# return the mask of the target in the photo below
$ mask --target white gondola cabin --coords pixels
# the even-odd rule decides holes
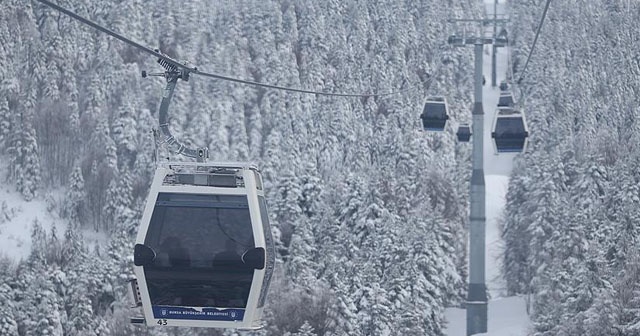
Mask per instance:
[[[500,107],[513,107],[514,105],[514,101],[512,93],[507,91],[504,91],[500,93],[499,100],[497,106]]]
[[[510,107],[500,107],[497,111],[494,121],[491,135],[493,139],[495,152],[498,154],[501,153],[521,153],[526,149],[528,134],[528,130],[525,118],[523,113]]]
[[[144,321],[147,325],[255,329],[262,326],[261,317],[275,262],[274,249],[260,173],[255,166],[243,163],[194,163],[169,164],[159,167],[156,171],[138,233],[134,254],[134,272],[137,279],[137,295],[144,311]]]
[[[429,97],[424,105],[423,112],[420,117],[422,121],[423,129],[429,131],[444,131],[446,123],[449,118],[448,113],[448,107],[447,102],[445,97],[439,96],[434,97]]]

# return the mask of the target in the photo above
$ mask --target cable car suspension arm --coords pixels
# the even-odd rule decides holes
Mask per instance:
[[[165,62],[163,58],[162,58],[157,61],[168,70],[164,73],[155,73],[147,74],[144,70],[142,73],[142,77],[153,76],[162,76],[166,78],[167,83],[160,106],[159,113],[159,126],[161,131],[164,136],[164,142],[168,144],[169,148],[175,152],[175,153],[184,155],[188,157],[196,158],[200,162],[204,162],[208,157],[208,148],[204,147],[192,148],[188,148],[177,140],[171,133],[169,127],[168,110],[178,79],[188,80],[189,75],[189,71],[179,70],[175,65],[170,62]]]

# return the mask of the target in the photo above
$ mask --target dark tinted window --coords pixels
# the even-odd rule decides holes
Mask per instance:
[[[517,118],[498,118],[497,121],[496,128],[495,132],[497,137],[524,137],[524,126],[522,118],[515,117]]]
[[[521,152],[524,148],[525,138],[509,137],[496,139],[495,140],[498,152]]]
[[[144,244],[156,251],[156,259],[153,266],[145,266],[145,273],[150,292],[152,304],[165,305],[245,308],[254,271],[245,267],[240,257],[246,251],[255,247],[248,204],[246,196],[211,195],[198,195],[171,193],[161,193],[158,197]]]
[[[427,118],[444,118],[446,114],[446,108],[444,103],[426,103],[424,108],[423,113]]]
[[[507,95],[509,96],[500,96],[498,104],[498,106],[509,106],[513,105],[513,99],[511,95]]]

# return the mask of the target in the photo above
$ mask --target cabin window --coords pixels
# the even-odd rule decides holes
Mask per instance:
[[[515,137],[520,138],[525,137],[524,130],[524,126],[522,118],[503,118],[498,118],[496,129],[496,137]]]
[[[509,106],[513,105],[513,100],[511,95],[507,95],[505,96],[500,96],[498,106]]]
[[[446,115],[446,107],[444,103],[426,103],[423,112],[426,118],[444,118]]]
[[[159,193],[144,244],[156,251],[156,258],[153,265],[145,267],[145,275],[149,289],[152,305],[242,308],[246,307],[254,270],[244,266],[241,257],[244,252],[255,247],[247,197],[232,195],[201,195],[174,193]]]

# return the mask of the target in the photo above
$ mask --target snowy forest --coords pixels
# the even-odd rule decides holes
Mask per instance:
[[[38,222],[12,223],[14,210],[1,206],[0,224],[26,226],[31,233],[31,254],[23,260],[0,257],[0,335],[108,336],[127,335],[442,335],[444,307],[462,303],[466,289],[466,234],[470,148],[456,143],[453,124],[470,121],[472,53],[446,46],[448,16],[481,16],[483,11],[477,1],[324,0],[159,1],[126,0],[98,1],[59,0],[54,2],[136,41],[209,72],[267,83],[327,92],[387,92],[407,89],[403,94],[374,98],[341,98],[296,94],[245,86],[196,76],[178,85],[170,110],[170,127],[176,138],[190,146],[209,146],[211,161],[253,161],[263,170],[274,236],[277,242],[277,273],[266,305],[266,328],[255,332],[147,327],[129,325],[129,317],[141,314],[126,299],[126,281],[132,277],[133,243],[155,166],[154,129],[158,129],[157,112],[165,83],[162,78],[140,78],[141,71],[162,71],[153,58],[34,1],[4,0],[0,2],[0,154],[7,171],[2,183],[18,190],[26,203],[44,199],[58,225],[49,230]],[[454,123],[441,135],[421,132],[419,117],[426,95],[447,95]],[[84,237],[91,232],[106,235],[104,243],[90,243]],[[159,148],[158,160],[185,160]]]
[[[447,18],[482,17],[483,3],[475,0],[312,0],[166,1],[121,0],[99,1],[58,0],[54,2],[140,43],[207,72],[271,84],[327,92],[369,93],[405,90],[402,94],[367,98],[324,97],[259,88],[196,76],[179,83],[169,112],[171,132],[188,146],[208,146],[211,161],[252,161],[262,169],[277,252],[276,273],[265,308],[266,328],[256,331],[161,328],[130,325],[129,318],[141,314],[126,298],[127,280],[132,279],[134,241],[157,160],[189,160],[169,152],[153,137],[165,81],[158,77],[141,78],[141,71],[162,72],[154,58],[32,0],[0,0],[0,159],[2,186],[17,190],[25,203],[43,201],[56,223],[16,222],[18,210],[0,203],[0,231],[8,225],[22,225],[31,235],[31,253],[22,260],[0,255],[0,336],[100,336],[149,335],[280,336],[443,335],[445,307],[462,306],[466,297],[470,159],[470,146],[455,141],[455,125],[470,122],[473,61],[470,49],[447,47],[446,38],[454,32]],[[515,160],[500,226],[504,245],[501,263],[508,294],[526,296],[535,336],[568,335],[606,336],[640,335],[640,151],[640,56],[640,2],[632,0],[553,1],[523,80],[512,86],[529,124],[529,149]],[[546,0],[509,1],[512,81],[521,77]],[[426,96],[446,95],[452,116],[445,133],[422,132],[419,117]]]
[[[640,3],[636,1],[607,0],[553,2],[528,71],[520,87],[530,126],[531,141],[528,153],[518,158],[514,167],[507,195],[502,234],[505,244],[503,269],[510,294],[528,294],[535,335],[640,335],[640,189],[640,146],[640,110],[639,106],[640,88],[640,46],[637,42],[639,34]],[[516,44],[513,59],[516,76],[523,66],[539,21],[539,12],[545,1],[513,1],[510,7],[512,19],[511,28]]]

